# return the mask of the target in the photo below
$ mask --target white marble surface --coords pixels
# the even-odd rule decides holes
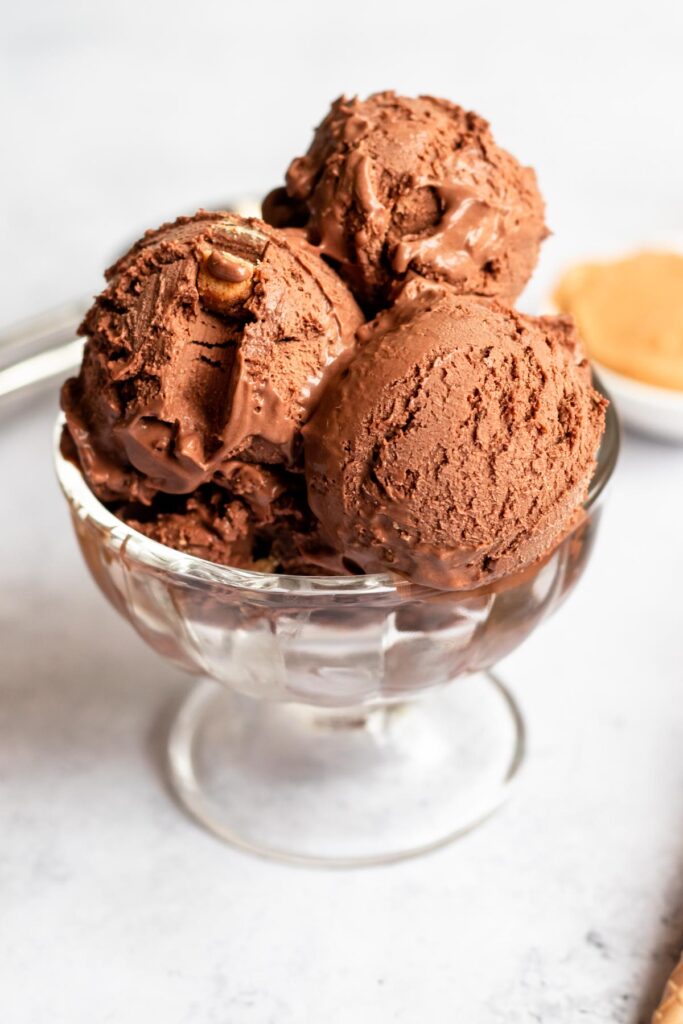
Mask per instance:
[[[189,822],[170,799],[161,770],[165,727],[188,682],[153,656],[99,596],[80,562],[50,469],[54,392],[0,417],[0,550],[0,1020],[5,1024],[79,1024],[162,1021],[166,1024],[365,1024],[646,1021],[683,937],[683,621],[679,582],[683,571],[683,451],[627,437],[593,563],[570,602],[501,668],[526,710],[531,733],[530,760],[515,798],[498,816],[464,840],[427,858],[384,869],[339,873],[288,869],[233,852]],[[593,247],[682,229],[680,4],[572,4],[559,30],[557,7],[537,3],[475,5],[466,14],[445,3],[417,26],[414,8],[351,3],[334,16],[315,4],[260,5],[256,32],[248,5],[121,2],[107,6],[72,1],[7,9],[0,38],[0,89],[13,100],[0,111],[4,177],[0,200],[0,324],[98,287],[100,267],[130,234],[181,209],[269,183],[334,93],[386,86],[444,93],[481,109],[495,122],[500,138],[538,166],[555,230],[527,303],[535,304],[560,264]]]

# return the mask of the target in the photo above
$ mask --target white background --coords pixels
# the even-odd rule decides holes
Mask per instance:
[[[4,412],[0,421],[0,686],[0,1020],[5,1024],[162,1021],[166,1024],[387,1023],[645,1021],[683,937],[683,537],[683,451],[628,436],[594,560],[572,601],[501,668],[526,709],[531,731],[531,759],[516,798],[499,816],[466,839],[427,859],[385,869],[342,874],[286,869],[236,854],[193,826],[174,806],[160,778],[164,728],[188,682],[153,656],[96,593],[79,561],[51,473],[49,447],[55,395]],[[306,148],[311,129],[335,95],[384,88],[445,95],[488,116],[500,141],[537,169],[553,231],[525,305],[537,308],[561,265],[598,250],[683,233],[683,9],[680,3],[374,3],[82,2],[4,3],[0,32],[0,326],[100,288],[101,269],[137,232],[181,212],[277,184],[290,157]]]

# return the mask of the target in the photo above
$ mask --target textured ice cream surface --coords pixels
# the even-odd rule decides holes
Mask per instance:
[[[386,304],[399,280],[412,273],[451,284],[458,290],[513,301],[523,289],[536,263],[541,241],[545,237],[544,208],[534,173],[495,143],[486,120],[448,101],[426,96],[408,98],[382,91],[364,100],[339,98],[317,129],[307,154],[291,162],[286,177],[286,188],[273,191],[264,202],[264,217],[276,225],[305,224],[309,239],[329,258],[369,310]]]
[[[64,386],[65,450],[78,461],[93,492],[129,525],[162,544],[216,563],[260,571],[313,575],[395,570],[424,585],[453,590],[491,584],[537,563],[580,517],[604,421],[604,402],[591,388],[588,366],[569,319],[525,317],[507,308],[526,285],[547,229],[534,173],[495,144],[486,121],[448,101],[423,96],[412,100],[386,91],[366,100],[339,98],[317,130],[308,154],[291,162],[284,187],[266,198],[265,221],[203,211],[149,232],[107,272],[107,287],[95,301],[79,331],[87,338],[81,372]]]
[[[318,388],[336,358],[351,344],[363,317],[349,291],[299,231],[279,231],[256,220],[245,220],[233,214],[201,212],[149,232],[107,272],[108,287],[95,301],[79,331],[87,338],[81,372],[63,387],[62,403],[84,474],[95,493],[104,500],[124,499],[148,504],[157,493],[187,494],[214,479],[221,479],[234,461],[291,464],[297,459],[301,428],[315,404]]]
[[[455,294],[445,287],[416,287],[411,283],[393,308],[362,329],[357,357],[328,385],[318,409],[305,429],[305,459],[309,501],[330,543],[365,571],[397,570],[419,584],[447,589],[467,588],[487,583],[528,566],[549,551],[575,521],[587,492],[604,423],[604,399],[591,387],[590,370],[570,319],[524,316],[489,300]]]
[[[115,513],[130,526],[161,544],[208,561],[240,568],[252,568],[254,561],[254,539],[253,524],[247,508],[239,499],[231,498],[223,489],[208,485],[189,495],[158,495],[150,506],[137,503],[122,503],[114,507]]]
[[[110,509],[135,530],[168,547],[215,563],[253,571],[314,575],[326,575],[346,572],[340,560],[321,537],[318,523],[308,507],[305,481],[302,474],[288,472],[279,467],[272,469],[234,462],[228,488],[219,484],[205,484],[188,495],[157,494],[149,505],[133,501],[110,503]]]

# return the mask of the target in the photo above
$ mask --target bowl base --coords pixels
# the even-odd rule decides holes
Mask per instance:
[[[312,866],[349,867],[386,863],[418,855],[455,839],[488,817],[506,798],[524,756],[524,724],[514,698],[494,675],[479,672],[423,694],[419,699],[405,703],[333,710],[304,705],[258,701],[233,693],[210,681],[200,683],[186,698],[171,729],[168,752],[172,785],[183,806],[205,827],[232,845],[266,857]]]

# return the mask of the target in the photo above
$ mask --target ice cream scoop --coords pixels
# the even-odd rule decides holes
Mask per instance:
[[[304,431],[306,473],[310,503],[330,544],[345,554],[347,562],[371,572],[394,569],[421,584],[447,589],[474,587],[519,570],[549,552],[574,521],[587,492],[604,423],[605,400],[592,388],[589,367],[570,319],[558,317],[530,318],[489,300],[455,294],[450,288],[408,286],[393,308],[360,331],[361,344],[355,359],[329,383],[318,409]]]
[[[254,532],[252,520],[248,510],[242,502],[229,496],[223,488],[208,486],[198,489],[191,495],[158,495],[151,505],[132,503],[115,507],[116,514],[130,526],[161,544],[212,562],[240,568],[254,568],[253,559]]]
[[[172,495],[159,492],[149,504],[131,501],[109,503],[111,510],[128,525],[161,544],[215,563],[255,571],[324,575],[338,570],[339,560],[320,537],[318,524],[308,507],[303,476],[299,473],[288,473],[278,467],[268,468],[247,463],[232,463],[229,484],[205,484],[188,495]]]
[[[234,461],[291,464],[296,461],[299,431],[315,404],[318,388],[336,358],[350,345],[363,316],[348,290],[298,231],[280,231],[253,219],[246,220],[233,214],[200,212],[148,233],[107,272],[108,287],[95,301],[79,331],[88,338],[80,374],[66,383],[61,396],[69,431],[88,481],[99,498],[150,502],[156,493],[184,494],[220,477]]]
[[[286,188],[273,191],[264,202],[264,218],[276,225],[305,225],[308,236],[332,262],[369,309],[385,305],[397,282],[410,273],[449,283],[460,291],[514,300],[526,284],[536,263],[541,241],[545,237],[544,206],[532,171],[494,143],[487,121],[453,103],[427,96],[408,98],[381,91],[366,100],[339,98],[317,129],[307,154],[291,162],[286,177]]]

